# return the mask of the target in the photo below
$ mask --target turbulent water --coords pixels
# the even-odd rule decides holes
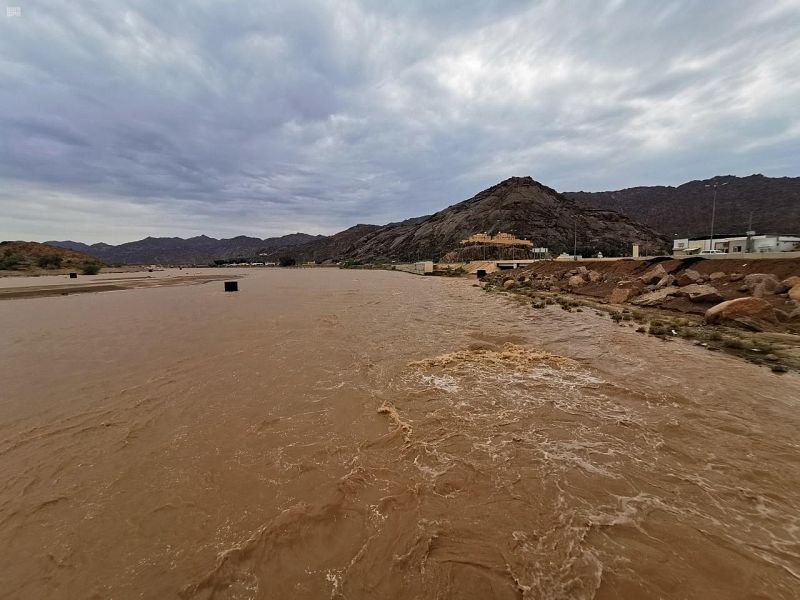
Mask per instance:
[[[598,598],[796,598],[800,589],[800,377],[771,371],[679,341],[660,342],[585,311],[535,310],[459,281],[392,273],[316,269],[249,271],[236,294],[224,294],[219,283],[0,302],[0,473],[0,598],[338,598],[581,599]]]

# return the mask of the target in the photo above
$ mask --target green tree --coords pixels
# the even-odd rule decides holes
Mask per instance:
[[[90,262],[86,262],[82,267],[82,273],[85,275],[94,275],[100,272],[101,268],[101,264]]]

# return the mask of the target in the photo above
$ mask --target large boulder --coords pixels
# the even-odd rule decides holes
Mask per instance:
[[[680,288],[674,295],[687,298],[692,302],[697,303],[715,303],[722,302],[724,298],[715,287],[707,284],[692,284]]]
[[[676,281],[677,285],[681,286],[685,286],[697,283],[701,278],[700,273],[692,269],[687,269],[677,274]]]
[[[788,290],[795,286],[800,284],[800,276],[791,276],[781,281]]]
[[[659,280],[657,284],[655,285],[655,289],[660,289],[668,286],[672,286],[675,282],[675,278],[671,275],[667,275],[660,280]]]
[[[768,295],[777,294],[786,291],[786,286],[773,274],[755,273],[757,274],[750,274],[744,277],[744,284],[754,297],[762,297]]]
[[[660,304],[680,290],[680,288],[673,286],[669,286],[664,288],[647,293],[640,296],[631,301],[632,304],[643,306],[656,306]]]
[[[727,277],[726,273],[721,271],[717,271],[719,272],[714,272],[709,275],[709,280],[711,281],[715,281],[723,279]]]
[[[800,281],[789,290],[788,295],[789,299],[793,300],[800,301]]]
[[[639,291],[638,289],[628,288],[618,288],[613,289],[609,297],[609,302],[616,304],[621,304],[628,301],[631,297],[636,295]]]
[[[617,287],[624,288],[630,288],[640,292],[645,289],[645,284],[638,278],[634,279],[627,279],[621,280],[617,283]]]
[[[648,284],[657,284],[660,280],[668,275],[667,271],[659,263],[650,269],[641,276],[639,278],[643,283]]]
[[[600,273],[596,271],[590,270],[588,274],[589,281],[595,283],[600,281],[604,278],[603,277]]]
[[[755,331],[772,330],[778,323],[778,318],[772,306],[764,298],[750,297],[745,297],[722,302],[708,309],[705,314],[706,323],[738,326]]]
[[[572,276],[568,279],[567,284],[570,287],[578,287],[584,285],[585,281],[581,275],[576,274]]]
[[[511,279],[507,279],[507,280],[503,282],[503,288],[507,290],[513,289],[513,288],[517,287],[517,283],[515,280]]]

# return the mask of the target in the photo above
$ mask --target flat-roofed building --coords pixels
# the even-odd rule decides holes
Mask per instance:
[[[713,236],[713,248],[710,236],[687,238],[676,238],[673,242],[673,254],[696,254],[703,251],[714,250],[735,254],[740,253],[755,253],[782,252],[800,250],[800,236],[783,234],[754,234],[751,231],[751,235],[727,235]]]

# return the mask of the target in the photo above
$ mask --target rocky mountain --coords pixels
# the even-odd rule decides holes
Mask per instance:
[[[612,210],[586,207],[529,177],[513,177],[437,213],[381,226],[360,224],[331,236],[314,236],[298,234],[264,240],[242,236],[230,239],[218,240],[204,236],[187,239],[175,238],[150,238],[117,246],[98,244],[88,246],[73,242],[48,242],[65,247],[79,249],[112,263],[167,264],[206,264],[214,260],[242,257],[276,261],[282,256],[289,256],[299,261],[321,261],[394,259],[401,260],[438,259],[461,246],[459,242],[474,233],[483,232],[494,234],[502,231],[533,241],[536,246],[548,247],[552,253],[572,252],[576,234],[578,251],[587,255],[601,252],[608,256],[627,255],[633,243],[640,243],[648,253],[658,253],[669,247],[668,239]]]
[[[459,242],[474,233],[485,232],[494,234],[503,231],[533,241],[535,245],[547,247],[553,252],[572,252],[577,230],[578,251],[588,255],[599,251],[608,256],[629,254],[632,243],[640,243],[652,253],[664,250],[669,242],[654,231],[610,210],[585,208],[529,177],[515,177],[504,181],[470,198],[434,214],[384,226],[359,225],[329,238],[294,247],[292,251],[301,260],[339,260],[349,258],[366,260],[385,259],[412,260],[428,258],[437,259],[460,246]]]
[[[747,230],[752,217],[752,228],[758,233],[800,234],[800,177],[771,178],[758,174],[745,177],[723,176],[688,182],[677,187],[665,186],[649,186],[602,192],[575,192],[563,194],[582,206],[616,211],[650,227],[669,238],[702,236],[710,234],[713,191],[712,186],[718,183],[715,222],[715,234],[742,234]]]
[[[49,245],[81,251],[109,263],[130,264],[206,264],[219,259],[251,258],[280,249],[288,249],[294,246],[326,239],[326,236],[314,236],[302,233],[296,233],[280,237],[263,239],[252,237],[242,236],[226,239],[216,239],[204,235],[186,239],[176,237],[162,238],[148,237],[142,240],[116,245],[101,243],[90,245],[72,241],[49,241]]]

